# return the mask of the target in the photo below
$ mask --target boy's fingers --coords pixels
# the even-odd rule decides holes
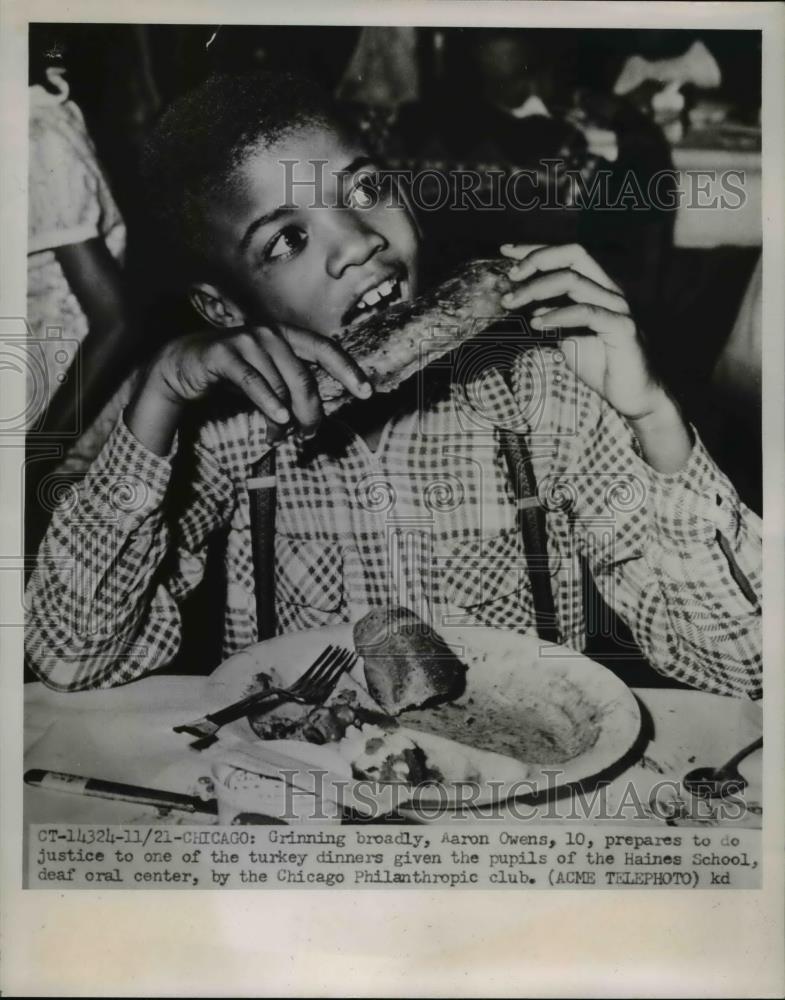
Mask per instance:
[[[541,249],[546,245],[534,244],[536,245],[522,244],[519,245],[506,243],[500,246],[500,253],[504,256],[514,260],[522,260],[534,251]]]
[[[610,311],[600,306],[583,303],[575,305],[557,308],[537,317],[533,317],[529,323],[537,329],[558,328],[570,328],[581,327],[586,328],[602,336],[627,336],[635,332],[635,324],[629,316]]]
[[[532,302],[555,298],[566,294],[575,301],[597,305],[625,315],[629,313],[629,308],[624,298],[572,269],[561,269],[542,274],[527,281],[523,287],[518,288],[502,297],[501,302],[504,307],[510,309],[517,308]]]
[[[551,271],[562,268],[568,268],[576,271],[605,288],[622,296],[622,291],[608,276],[583,247],[577,244],[540,247],[532,251],[523,262],[512,268],[509,273],[511,280],[522,281],[539,271]]]
[[[248,333],[235,339],[235,347],[242,357],[262,374],[273,391],[284,406],[288,406],[291,401],[291,397],[288,385],[281,375],[270,355],[269,350],[262,346],[253,334]]]
[[[267,346],[274,364],[287,385],[289,393],[292,414],[304,435],[311,436],[315,433],[323,416],[323,410],[314,374],[286,339],[274,332],[268,330]]]
[[[274,445],[288,436],[289,432],[289,428],[285,426],[272,421],[267,421],[265,427],[265,440],[267,444]]]
[[[289,411],[283,405],[262,374],[238,353],[227,349],[223,354],[218,367],[221,375],[244,393],[262,411],[265,416],[279,424],[287,424],[291,418]]]
[[[368,398],[372,393],[372,387],[360,365],[334,341],[320,335],[303,331],[288,330],[287,339],[295,353],[300,357],[317,364],[342,384],[349,391],[358,398]]]

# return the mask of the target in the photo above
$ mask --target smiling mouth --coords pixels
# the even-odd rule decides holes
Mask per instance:
[[[365,292],[344,314],[341,321],[343,326],[350,326],[367,319],[384,311],[394,303],[408,299],[409,295],[409,285],[406,274],[403,270],[390,276]]]

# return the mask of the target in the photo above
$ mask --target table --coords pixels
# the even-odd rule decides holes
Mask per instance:
[[[685,144],[673,148],[673,164],[678,174],[677,185],[682,201],[676,215],[673,243],[679,247],[712,247],[724,245],[757,246],[762,245],[762,168],[760,151],[692,146]],[[724,198],[734,207],[720,207]]]
[[[25,768],[42,768],[193,793],[200,777],[210,773],[210,750],[200,754],[190,749],[183,737],[172,732],[173,725],[203,713],[216,697],[205,678],[157,675],[117,689],[68,694],[55,693],[36,683],[25,687]],[[698,764],[720,764],[763,732],[760,704],[701,692],[672,689],[639,688],[634,691],[641,707],[642,729],[635,746],[601,778],[610,821],[625,802],[628,809],[614,820],[634,825],[665,826],[669,788]],[[24,804],[26,823],[60,823],[211,822],[184,814],[161,816],[138,805],[69,795],[26,786]],[[723,816],[701,811],[674,821],[678,824],[760,828],[762,812],[761,751],[748,757],[741,768],[749,784],[743,795],[744,806],[739,815]],[[553,794],[528,804],[523,819],[528,822],[604,822],[588,810],[599,780],[573,794]],[[657,782],[663,793],[664,810],[646,808]],[[569,806],[565,811],[553,805],[556,799]],[[499,811],[499,819],[517,818]]]

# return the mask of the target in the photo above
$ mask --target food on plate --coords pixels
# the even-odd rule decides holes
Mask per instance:
[[[439,636],[413,612],[404,607],[373,609],[354,626],[355,649],[363,658],[365,676],[369,693],[387,714],[396,715],[408,709],[418,709],[454,700],[463,694],[466,684],[466,668]]]
[[[352,691],[345,691],[337,694],[333,702],[328,705],[318,706],[312,709],[306,717],[303,732],[304,739],[315,744],[323,744],[336,741],[342,738],[349,727],[356,724],[358,707],[356,693]]]
[[[295,739],[334,747],[351,766],[353,775],[380,783],[448,788],[464,781],[485,786],[500,781],[512,784],[525,779],[532,766],[565,764],[590,751],[599,738],[606,705],[556,667],[528,672],[528,658],[539,656],[537,645],[522,654],[520,640],[492,648],[475,648],[471,635],[455,634],[452,639],[461,652],[461,659],[414,613],[404,608],[373,610],[354,626],[355,647],[362,657],[365,680],[347,674],[325,706],[284,705],[250,720],[255,732],[264,739]],[[272,671],[256,677],[255,686],[283,683]],[[525,688],[514,679],[527,669]],[[467,689],[467,677],[476,679]]]
[[[495,680],[487,679],[483,685],[476,685],[462,697],[441,705],[404,713],[397,718],[402,726],[424,733],[434,733],[488,751],[539,764],[560,764],[574,759],[594,746],[599,736],[604,710],[602,702],[589,697],[586,689],[560,674],[557,670],[537,672],[530,679],[524,694],[512,685],[512,680],[523,668],[520,651],[516,648],[475,651],[466,644],[464,654],[471,677],[487,676],[490,668]]]
[[[322,744],[312,747],[313,759],[330,758],[343,761],[345,777],[364,777],[375,784],[374,795],[403,796],[453,808],[458,801],[465,805],[463,783],[474,783],[468,790],[477,806],[604,774],[634,743],[640,733],[640,714],[635,699],[625,684],[606,669],[569,648],[543,644],[536,636],[470,626],[450,629],[449,642],[465,666],[466,690],[453,700],[388,716],[370,696],[363,675],[364,663],[344,676],[325,707],[283,705],[253,723],[258,734],[268,740],[282,733],[286,738]],[[295,662],[281,660],[276,684],[290,684],[296,679]],[[303,635],[296,662],[309,663],[316,651]],[[262,664],[253,655],[244,675],[247,681]],[[265,646],[265,669],[272,675],[272,664]],[[347,645],[348,627],[341,630],[339,641]],[[296,744],[286,754],[301,756]],[[281,645],[282,655],[288,655],[289,644]],[[260,687],[258,675],[250,689]]]
[[[487,785],[490,781],[496,784],[493,795],[528,779],[529,766],[508,756],[488,752],[432,734],[399,727],[393,730],[364,724],[359,731],[348,734],[335,748],[350,762],[355,777],[368,779],[382,784],[406,784],[414,786],[452,786],[458,784]]]
[[[439,704],[459,697],[466,688],[466,668],[438,635],[409,609],[397,607],[372,610],[354,626],[355,649],[363,657],[367,694],[346,675],[325,705],[315,707],[286,702],[272,710],[267,706],[248,716],[251,727],[261,737],[267,739],[300,738],[319,745],[340,740],[349,728],[367,723],[375,723],[389,728],[393,723],[391,717],[403,711]],[[255,675],[247,693],[286,686],[273,668]]]
[[[430,782],[438,783],[444,780],[442,772],[429,765],[425,751],[412,739],[400,730],[385,730],[376,726],[364,725],[358,734],[347,738],[342,747],[350,761],[354,777],[364,778],[386,784],[399,783],[418,785]]]
[[[408,609],[398,608],[372,611],[354,626],[355,646],[363,658],[367,691],[357,679],[347,675],[324,707],[289,703],[249,718],[253,730],[264,739],[295,739],[339,748],[358,774],[382,782],[404,781],[414,785],[437,782],[436,774],[443,774],[445,782],[476,781],[478,773],[495,778],[510,771],[519,779],[523,765],[564,764],[591,750],[600,735],[603,705],[587,696],[586,690],[555,670],[535,673],[526,685],[525,698],[518,685],[509,686],[522,667],[518,646],[474,650],[469,636],[460,637],[462,661]],[[272,670],[255,678],[254,689],[271,684],[282,686],[282,679]],[[467,674],[486,681],[466,689]]]
[[[255,733],[264,739],[300,739],[317,745],[336,741],[342,738],[348,727],[355,725],[360,704],[360,693],[356,687],[339,687],[324,706],[310,706],[286,701],[271,711],[268,706],[249,713],[248,720]],[[286,687],[276,670],[273,668],[255,675],[247,693],[263,691],[270,687]]]
[[[352,322],[334,338],[359,362],[377,392],[390,392],[427,364],[447,354],[481,332],[494,318],[507,314],[500,303],[501,297],[511,286],[507,273],[511,263],[505,259],[474,261],[464,265],[444,282],[415,299],[392,305],[363,322]],[[326,413],[332,413],[353,398],[341,384],[318,367],[314,372]]]

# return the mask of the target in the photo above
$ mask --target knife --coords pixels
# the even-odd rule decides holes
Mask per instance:
[[[217,815],[217,803],[215,799],[205,801],[197,797],[175,792],[110,781],[102,779],[52,771],[43,769],[31,769],[24,773],[24,782],[34,787],[71,794],[130,802],[158,808],[175,809],[192,814],[197,813]]]

